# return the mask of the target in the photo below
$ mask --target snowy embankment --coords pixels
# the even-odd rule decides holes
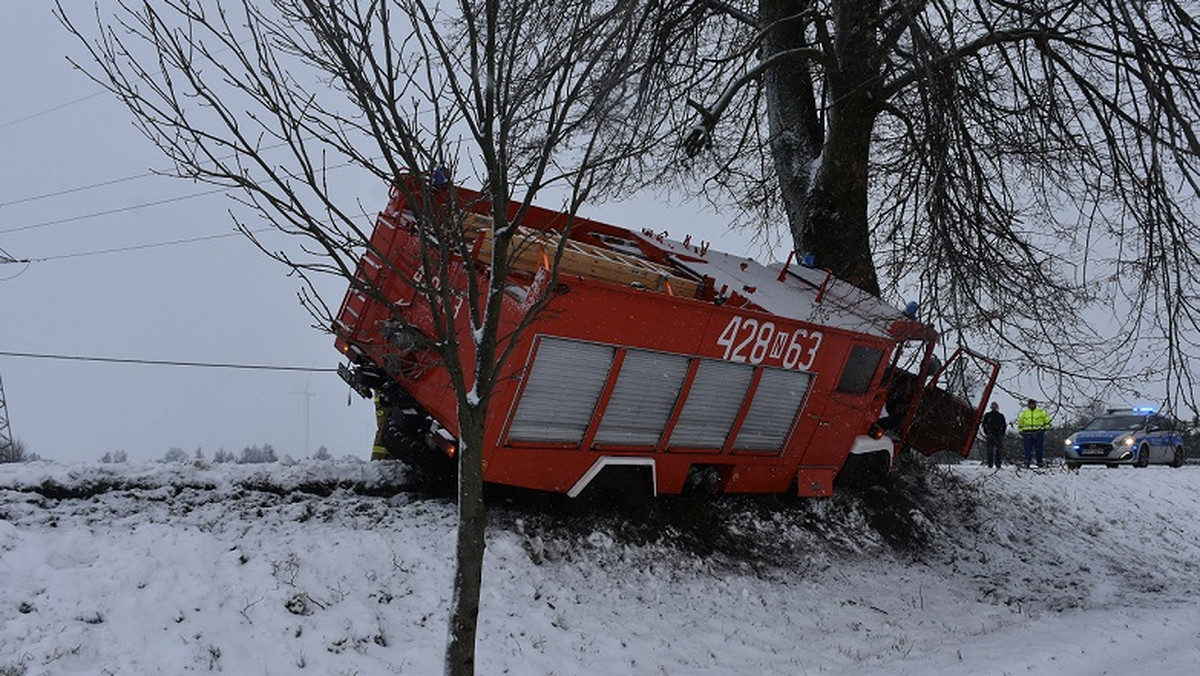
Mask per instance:
[[[1200,467],[1035,472],[965,466],[909,471],[886,490],[828,500],[733,499],[698,502],[664,499],[631,513],[562,515],[502,501],[492,510],[480,623],[479,674],[1193,674],[1200,661],[1200,519]],[[248,674],[438,674],[450,593],[455,513],[452,503],[406,491],[402,467],[342,461],[293,465],[0,465],[0,675],[177,673],[193,670]]]

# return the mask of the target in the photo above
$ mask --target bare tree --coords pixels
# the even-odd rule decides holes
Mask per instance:
[[[1193,122],[1200,116],[1200,27],[1197,3],[1177,0],[1072,2],[984,0],[680,0],[660,4],[675,17],[662,36],[661,104],[684,134],[677,151],[714,201],[740,203],[753,227],[786,222],[790,250],[815,255],[816,264],[874,294],[899,294],[915,288],[939,327],[1011,352],[1048,375],[1091,373],[1109,381],[1167,374],[1169,394],[1191,399],[1197,342],[1200,221],[1196,219],[1200,148]],[[1140,366],[1127,358],[1143,354],[1161,356]]]
[[[498,318],[513,240],[533,199],[554,195],[572,215],[607,170],[641,151],[630,143],[640,125],[656,127],[640,102],[638,43],[652,12],[637,2],[457,2],[445,6],[413,0],[324,2],[314,0],[232,1],[166,0],[122,3],[113,18],[97,15],[98,32],[88,37],[59,5],[64,24],[89,47],[93,77],[126,104],[138,126],[174,163],[177,175],[230,188],[245,208],[263,218],[273,230],[295,236],[302,245],[285,249],[259,237],[261,230],[236,215],[240,229],[266,253],[304,280],[301,299],[324,329],[334,320],[317,290],[321,275],[333,275],[379,302],[390,303],[377,279],[355,274],[362,256],[370,253],[394,280],[398,268],[369,241],[371,219],[341,178],[348,172],[403,191],[421,247],[418,278],[406,278],[434,330],[426,334],[392,306],[393,334],[433,353],[451,377],[458,403],[459,523],[446,673],[473,674],[486,518],[482,497],[482,439],[491,395],[511,345],[529,318],[501,336]],[[457,181],[481,186],[491,218],[492,257],[487,266],[472,265],[463,225],[466,206],[454,197]],[[532,317],[548,300],[541,296],[529,305]],[[467,331],[455,325],[460,307],[466,313]],[[510,199],[523,205],[510,214]]]
[[[0,446],[0,464],[11,463],[31,462],[40,460],[40,456],[35,453],[30,453],[26,448],[23,442],[18,439],[13,439],[11,443]]]

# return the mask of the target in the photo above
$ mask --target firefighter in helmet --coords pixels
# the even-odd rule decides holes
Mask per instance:
[[[372,461],[392,459],[392,457],[387,448],[385,441],[389,435],[388,428],[395,403],[393,398],[381,388],[376,391],[374,399],[377,427],[371,457]]]

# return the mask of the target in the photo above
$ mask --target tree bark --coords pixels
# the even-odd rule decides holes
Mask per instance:
[[[811,191],[814,171],[821,156],[824,133],[817,105],[811,68],[806,60],[784,61],[778,66],[767,70],[763,77],[765,89],[771,155],[780,187],[781,200],[787,217],[795,248],[801,254],[811,251],[813,243],[808,235],[809,210],[807,197]],[[759,0],[759,21],[764,30],[761,59],[767,60],[782,52],[807,46],[806,25],[798,16],[810,5],[810,0]]]
[[[811,67],[805,60],[785,61],[766,72],[765,81],[772,158],[780,181],[781,197],[797,253],[813,253],[816,265],[876,296],[880,291],[872,255],[867,208],[871,132],[882,100],[874,26],[878,15],[878,0],[833,3],[832,34],[836,63],[825,64],[828,109],[818,108]],[[760,17],[765,29],[762,59],[787,50],[809,48],[808,27],[813,22],[799,17],[811,4],[809,0],[760,0]]]
[[[474,674],[475,654],[487,517],[486,505],[483,500],[482,453],[485,410],[479,406],[469,406],[460,412],[460,441],[458,451],[459,479],[458,502],[459,517],[456,544],[456,563],[453,587],[454,593],[448,630],[449,635],[445,656],[444,672],[449,676],[470,676]]]

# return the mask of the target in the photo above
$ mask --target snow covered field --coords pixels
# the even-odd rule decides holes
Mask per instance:
[[[732,499],[700,503],[666,499],[628,515],[561,514],[504,502],[493,509],[484,584],[478,664],[480,674],[1081,674],[1196,674],[1200,658],[1200,467],[995,471],[967,464],[908,472],[887,490],[825,500]],[[293,465],[33,464],[0,466],[0,675],[233,673],[238,674],[437,674],[445,639],[455,512],[447,501],[401,491],[402,469],[347,460]]]

